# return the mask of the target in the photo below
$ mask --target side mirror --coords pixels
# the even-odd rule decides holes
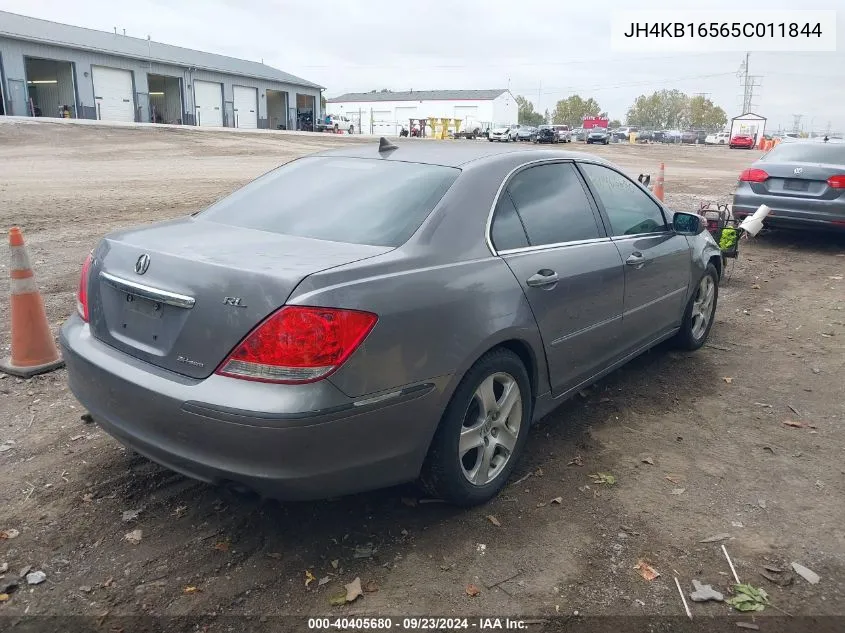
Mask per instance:
[[[684,235],[696,235],[702,232],[706,227],[706,222],[704,218],[696,214],[676,212],[673,218],[673,228],[676,233]]]

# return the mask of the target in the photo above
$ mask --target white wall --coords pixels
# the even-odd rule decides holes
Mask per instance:
[[[505,92],[493,101],[493,112],[494,122],[498,124],[509,124],[518,123],[518,106],[514,97],[510,92]]]
[[[463,119],[467,107],[477,107],[476,113],[477,123],[516,123],[518,117],[516,104],[510,93],[505,93],[506,101],[502,96],[494,100],[447,100],[401,101],[343,102],[329,102],[326,109],[329,114],[345,115],[356,121],[360,110],[361,127],[362,133],[398,134],[402,125],[408,128],[410,108],[416,108],[414,118],[443,117],[453,118],[457,117]],[[505,119],[501,120],[496,117],[497,110]],[[460,129],[466,124],[465,120]]]

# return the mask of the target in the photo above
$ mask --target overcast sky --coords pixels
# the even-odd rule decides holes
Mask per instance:
[[[737,75],[743,53],[654,54],[612,53],[610,47],[610,14],[615,10],[678,8],[684,2],[607,0],[599,2],[562,2],[558,0],[523,0],[515,2],[488,0],[325,0],[313,3],[296,0],[87,0],[0,0],[0,9],[109,32],[115,27],[131,35],[171,44],[260,61],[326,86],[326,96],[385,88],[396,90],[505,88],[529,98],[538,110],[553,109],[555,101],[574,93],[594,97],[612,118],[623,119],[635,96],[665,88],[678,88],[690,94],[705,93],[731,116],[740,114],[742,89]],[[754,99],[754,111],[769,118],[768,128],[792,127],[792,114],[803,114],[802,128],[845,130],[845,7],[840,0],[816,0],[809,9],[837,9],[837,53],[751,53],[751,74],[763,76]],[[803,3],[791,0],[744,0],[742,9],[798,9]],[[713,0],[697,3],[697,8],[737,8],[736,1]]]

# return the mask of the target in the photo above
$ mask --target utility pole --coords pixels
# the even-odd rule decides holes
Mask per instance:
[[[541,106],[540,106],[542,90],[542,83],[541,80],[538,89],[538,98],[536,111],[539,112],[537,113],[541,112]]]
[[[751,53],[747,52],[744,60],[741,64],[737,75],[743,87],[742,110],[743,114],[751,111],[754,106],[753,100],[755,88],[759,88],[761,76],[755,76],[750,74],[750,69],[749,62]]]

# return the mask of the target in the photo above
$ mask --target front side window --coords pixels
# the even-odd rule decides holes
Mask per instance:
[[[582,163],[580,167],[600,200],[610,221],[613,236],[625,236],[667,231],[669,227],[660,207],[634,183],[622,174],[601,165]]]

